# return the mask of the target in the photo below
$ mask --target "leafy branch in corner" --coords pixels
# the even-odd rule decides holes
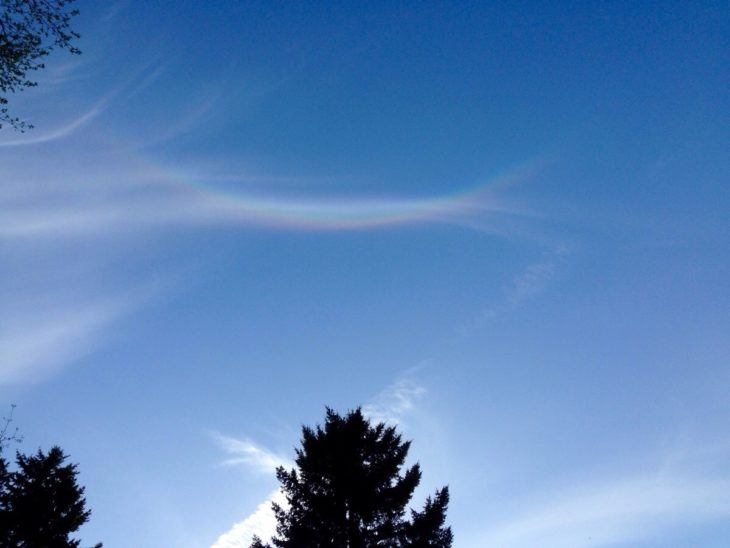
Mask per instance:
[[[75,0],[0,0],[0,129],[4,123],[22,132],[34,126],[10,114],[8,110],[8,94],[18,92],[37,85],[37,81],[30,76],[33,72],[45,68],[44,59],[55,49],[65,49],[74,54],[82,53],[73,43],[81,36],[71,28],[71,20],[80,12],[69,7]]]

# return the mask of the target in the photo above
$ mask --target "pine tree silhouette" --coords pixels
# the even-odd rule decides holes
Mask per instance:
[[[415,464],[401,473],[411,443],[403,440],[394,427],[379,423],[373,426],[364,416],[359,408],[342,417],[328,407],[324,427],[303,427],[301,447],[296,450],[296,468],[288,471],[281,466],[277,471],[277,477],[288,502],[288,508],[273,503],[278,532],[271,542],[278,548],[394,548],[451,548],[453,537],[450,527],[445,526],[445,516],[449,499],[448,487],[444,487],[426,501],[423,511],[411,511],[410,520],[405,517],[406,507],[421,479],[420,465]],[[259,539],[255,539],[250,548],[271,548]]]

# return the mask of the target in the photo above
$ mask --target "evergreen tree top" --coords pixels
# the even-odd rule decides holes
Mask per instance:
[[[301,447],[296,450],[295,468],[288,470],[281,466],[277,471],[277,476],[288,503],[285,507],[273,504],[277,522],[277,534],[271,541],[277,548],[310,547],[332,548],[407,547],[451,547],[453,533],[444,523],[449,497],[448,488],[444,487],[429,499],[421,512],[411,511],[410,519],[406,518],[406,507],[421,479],[420,465],[415,464],[403,470],[410,446],[410,441],[403,441],[395,427],[380,423],[372,425],[359,408],[342,415],[327,407],[324,426],[302,427]],[[256,538],[251,548],[264,548],[268,546]]]

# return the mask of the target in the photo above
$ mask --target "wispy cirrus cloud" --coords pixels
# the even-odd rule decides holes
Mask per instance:
[[[550,280],[554,275],[559,258],[565,253],[562,249],[545,256],[543,260],[537,262],[529,265],[521,272],[515,276],[512,281],[512,285],[507,289],[508,302],[512,305],[517,305],[529,298],[543,291]]]
[[[407,415],[415,411],[417,403],[427,394],[426,388],[416,381],[411,372],[398,379],[375,397],[372,402],[363,407],[363,413],[372,420],[394,424],[402,424]]]
[[[10,266],[4,265],[0,272],[9,278],[0,290],[0,300],[3,304],[3,314],[0,318],[0,384],[16,384],[44,380],[73,363],[87,356],[119,334],[119,323],[161,293],[161,287],[169,278],[150,281],[120,288],[93,282],[91,272],[100,267],[97,262],[70,258],[61,251],[52,257],[43,257],[43,261],[33,256],[8,254]],[[86,283],[79,283],[79,279],[85,279]]]
[[[523,270],[514,275],[509,284],[502,289],[503,301],[499,303],[484,309],[468,324],[457,329],[457,333],[462,336],[469,336],[480,329],[490,320],[514,308],[522,305],[527,301],[543,292],[552,280],[560,264],[569,252],[567,246],[561,245],[555,249],[544,253],[539,260],[526,266]]]
[[[730,516],[730,500],[727,495],[730,488],[730,479],[726,477],[700,477],[688,475],[645,475],[604,481],[536,504],[528,503],[528,510],[489,527],[473,541],[479,545],[512,548],[530,548],[536,546],[548,548],[580,548],[590,546],[609,546],[646,540],[689,525],[695,525]]]
[[[283,493],[279,489],[270,495],[265,501],[259,504],[254,512],[242,521],[235,524],[230,530],[223,534],[212,544],[211,548],[249,548],[254,536],[267,540],[276,532],[276,522],[274,514],[271,508],[272,503],[276,503],[283,507],[286,507],[287,502]]]
[[[0,147],[18,147],[35,145],[63,139],[73,134],[103,112],[106,106],[107,100],[103,99],[95,104],[90,109],[71,120],[59,126],[41,133],[35,133],[27,135],[22,138],[0,140]]]
[[[55,371],[87,355],[107,340],[110,327],[134,308],[136,303],[125,300],[102,299],[65,305],[38,307],[19,311],[0,320],[0,384],[10,384],[42,380]]]
[[[211,435],[217,444],[228,456],[222,463],[223,465],[234,466],[241,466],[257,472],[266,473],[273,473],[279,466],[283,466],[287,467],[291,466],[291,461],[282,457],[247,438],[235,438],[215,432]]]
[[[24,199],[14,197],[13,185],[0,185],[0,240],[2,248],[0,299],[3,311],[0,321],[0,384],[14,384],[44,380],[82,358],[86,357],[118,335],[120,322],[139,309],[160,292],[162,280],[122,280],[117,273],[113,247],[97,246],[83,240],[54,240],[50,230],[47,238],[35,239],[30,246],[24,231],[34,231],[33,226],[15,223],[13,204],[21,205]],[[38,216],[36,222],[53,224],[54,220]]]

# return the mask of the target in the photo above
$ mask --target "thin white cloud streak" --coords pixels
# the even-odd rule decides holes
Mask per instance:
[[[128,98],[154,83],[164,73],[164,65],[152,70],[153,61],[149,61],[134,71],[115,87],[103,94],[84,112],[73,119],[53,129],[40,133],[38,128],[28,132],[22,138],[4,139],[0,135],[0,148],[11,148],[32,146],[61,140],[75,134],[100,115],[107,111],[117,97]],[[59,95],[62,88],[69,88],[69,82],[79,75],[79,68],[89,63],[89,60],[70,62],[56,68],[51,74],[47,75],[49,82],[42,82],[41,88],[47,91],[48,87],[42,84],[54,84]]]
[[[456,330],[459,335],[466,337],[470,336],[480,329],[490,320],[520,305],[543,292],[551,281],[561,261],[568,253],[567,247],[560,246],[553,251],[544,253],[540,261],[530,264],[517,274],[513,276],[510,284],[503,288],[504,302],[484,309],[468,325],[460,327]]]
[[[127,8],[129,4],[129,0],[125,0],[114,3],[107,7],[107,11],[101,15],[101,21],[105,23],[109,23],[118,16],[121,12]]]
[[[0,291],[3,313],[0,317],[0,385],[33,382],[46,379],[81,358],[86,357],[118,335],[120,322],[160,293],[170,277],[159,277],[140,282],[110,283],[109,277],[115,272],[114,263],[109,261],[108,246],[101,248],[98,255],[84,246],[4,246],[0,277],[3,281]]]
[[[543,291],[546,285],[553,276],[556,268],[556,260],[552,259],[536,263],[530,265],[514,278],[509,291],[509,300],[510,304],[516,305],[530,297],[538,294]]]
[[[400,378],[375,397],[372,403],[363,406],[363,413],[372,420],[401,426],[408,414],[415,412],[417,402],[423,398],[427,392],[425,388],[414,380],[409,374]]]
[[[215,92],[211,91],[196,99],[193,106],[184,107],[180,109],[180,114],[176,119],[167,121],[163,128],[153,132],[147,131],[133,145],[125,150],[137,151],[172,141],[184,134],[192,131],[208,120],[216,111],[216,107],[221,100],[222,90],[220,85]],[[164,72],[165,68],[160,66],[151,77],[152,81],[140,83],[140,90],[150,85]]]
[[[265,501],[258,505],[255,511],[245,519],[235,524],[230,530],[223,534],[212,544],[211,548],[249,548],[254,536],[257,536],[265,541],[269,540],[276,532],[276,520],[273,512],[271,508],[272,503],[275,502],[281,506],[286,508],[287,502],[285,496],[279,489],[270,495]]]
[[[25,138],[5,141],[0,141],[0,148],[9,147],[17,147],[34,145],[46,143],[64,138],[74,133],[79,129],[95,118],[104,111],[108,100],[102,99],[86,112],[66,124],[42,134],[38,135],[31,135]]]
[[[35,91],[36,93],[40,92],[47,96],[52,96],[61,87],[75,81],[81,80],[84,76],[83,71],[83,67],[87,66],[90,62],[83,56],[75,56],[64,62],[55,64],[45,69],[38,77],[39,86]]]
[[[176,223],[190,224],[197,218],[198,224],[206,221],[205,207],[185,199],[178,200],[161,200],[157,197],[151,196],[146,200],[132,200],[122,197],[116,202],[102,202],[83,204],[72,204],[56,206],[31,205],[8,211],[0,221],[0,238],[40,239],[83,238],[116,237],[130,234],[136,230],[146,230]]]
[[[499,546],[505,548],[530,548],[537,546],[548,548],[575,548],[604,546],[648,539],[687,526],[730,516],[729,480],[725,478],[662,477],[638,477],[603,483],[544,503],[524,513],[488,529],[472,541],[481,546]]]
[[[68,303],[53,307],[37,308],[28,306],[14,314],[7,313],[6,317],[0,324],[0,385],[39,381],[45,379],[55,371],[88,354],[105,341],[110,327],[137,304],[126,300],[107,300]]]
[[[265,473],[273,473],[279,466],[283,466],[287,467],[291,466],[291,461],[268,450],[248,439],[241,439],[228,436],[215,432],[211,435],[215,441],[223,451],[230,456],[221,463],[225,465],[241,465],[258,472]]]

